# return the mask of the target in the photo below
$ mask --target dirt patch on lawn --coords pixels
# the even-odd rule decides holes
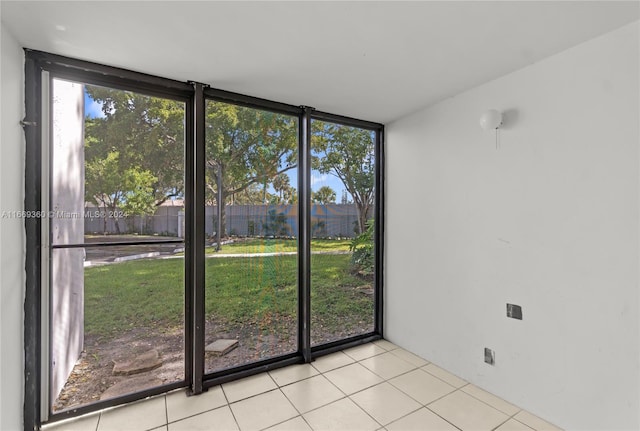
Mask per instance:
[[[85,336],[85,348],[61,392],[53,405],[53,411],[56,412],[92,403],[100,400],[101,395],[112,386],[135,377],[148,377],[150,382],[159,379],[164,385],[182,380],[184,376],[184,338],[181,332],[161,334],[150,333],[140,329],[134,329],[114,339],[106,341],[91,335]],[[163,362],[162,366],[151,371],[131,376],[116,376],[112,374],[114,362],[126,361],[152,349],[156,349],[160,354]],[[149,388],[139,384],[131,392]]]
[[[131,387],[124,383],[128,393],[133,393],[158,386],[158,381],[163,385],[184,381],[184,337],[182,329],[158,333],[156,328],[136,328],[109,340],[101,339],[88,334],[85,339],[85,348],[61,392],[53,405],[53,411],[57,412],[90,404],[101,400],[101,396],[110,388],[120,383],[130,381]],[[239,346],[222,356],[211,353],[205,353],[205,374],[220,371],[244,364],[297,351],[297,320],[288,321],[280,319],[267,326],[263,323],[219,324],[209,320],[206,324],[205,346],[220,338],[239,340]],[[126,376],[113,375],[114,362],[127,361],[152,349],[158,350],[163,363],[159,368],[142,373]],[[313,334],[313,344],[319,344],[371,331],[369,327],[353,330],[343,330]]]

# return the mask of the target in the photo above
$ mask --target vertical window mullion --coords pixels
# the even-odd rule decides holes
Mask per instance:
[[[193,329],[195,320],[194,311],[195,284],[194,260],[194,217],[196,206],[194,197],[195,191],[195,164],[196,144],[194,131],[195,127],[195,98],[192,96],[189,102],[185,104],[185,203],[185,229],[184,233],[185,261],[184,273],[185,277],[184,291],[185,297],[185,319],[184,323],[185,335],[185,382],[190,385],[194,380],[194,333]]]
[[[314,108],[303,107],[299,130],[299,150],[298,177],[299,199],[298,203],[299,209],[299,240],[298,255],[299,263],[298,267],[299,309],[298,313],[299,325],[298,335],[299,339],[299,348],[305,362],[311,362],[311,283],[310,279],[311,265],[310,239],[311,234],[310,200],[311,162],[310,147],[311,137],[311,114]]]
[[[374,287],[375,291],[375,332],[381,336],[384,336],[384,327],[383,281],[384,255],[384,149],[384,128],[381,128],[376,131],[376,142],[375,155],[376,159],[375,192],[374,202],[375,206],[375,223],[374,227],[375,235],[374,241],[375,271]]]
[[[192,289],[194,289],[193,318],[193,379],[191,385],[192,394],[199,394],[203,392],[204,365],[205,354],[204,350],[205,334],[205,207],[205,187],[206,183],[205,174],[206,165],[205,130],[205,109],[204,86],[199,83],[194,83],[195,94],[194,101],[194,112],[195,164],[194,168],[195,180],[193,210],[193,230],[192,247],[194,282]]]

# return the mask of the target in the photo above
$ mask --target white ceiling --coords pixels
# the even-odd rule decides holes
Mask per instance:
[[[97,1],[71,2],[49,1],[39,2],[2,0],[1,19],[20,43],[26,47],[117,66],[183,81],[192,80],[209,84],[213,87],[298,105],[308,105],[324,111],[386,123],[426,106],[503,75],[639,19],[639,3],[635,1],[526,1],[324,2],[267,2],[153,1],[131,2]]]

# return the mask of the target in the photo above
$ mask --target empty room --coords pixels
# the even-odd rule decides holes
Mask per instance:
[[[1,1],[0,258],[0,430],[176,431],[181,430],[363,430],[632,431],[640,428],[640,2],[631,1]]]

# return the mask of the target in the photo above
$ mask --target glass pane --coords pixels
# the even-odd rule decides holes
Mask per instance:
[[[296,117],[208,100],[206,110],[207,195],[206,200],[206,300],[205,371],[208,373],[297,351],[297,188],[297,148],[298,124]]]
[[[357,335],[369,333],[374,330],[374,254],[373,225],[375,186],[375,132],[363,129],[328,122],[313,120],[312,125],[311,154],[312,158],[311,187],[311,224],[312,228],[311,257],[311,345],[319,345]]]
[[[94,238],[100,236],[107,241],[131,241],[173,239],[184,236],[184,103],[125,91],[58,80],[53,81],[53,133],[51,173],[51,197],[50,211],[52,243],[56,245],[83,243],[83,235]]]
[[[184,103],[135,93],[55,79],[52,84],[52,139],[50,157],[50,210],[48,215],[51,243],[59,247],[51,250],[50,271],[50,380],[50,405],[55,412],[184,380],[184,243],[135,245],[94,246],[101,243],[177,240],[184,233]],[[65,248],[72,244],[90,245],[94,247]]]
[[[52,408],[55,412],[184,380],[184,259],[179,250],[165,246],[116,246],[112,247],[53,249],[51,261],[52,295],[51,352]],[[79,355],[68,353],[80,351]]]

